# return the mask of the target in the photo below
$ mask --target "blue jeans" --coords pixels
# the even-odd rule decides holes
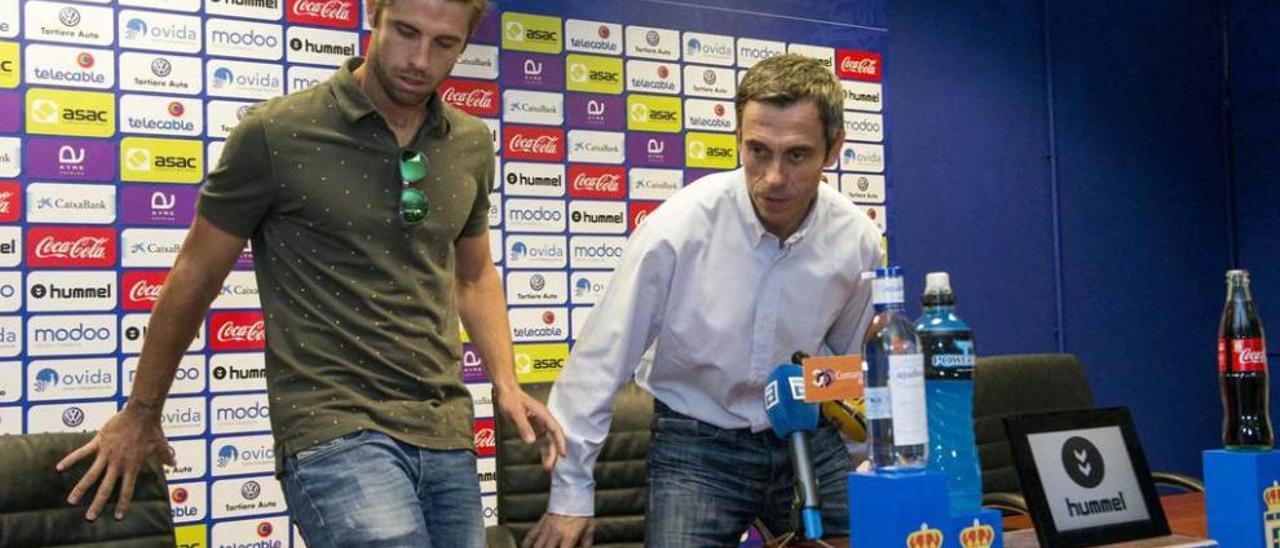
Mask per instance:
[[[690,547],[735,546],[754,518],[759,518],[774,535],[799,530],[794,513],[795,487],[789,444],[768,431],[753,434],[748,430],[726,430],[682,415],[655,401],[655,414],[652,425],[653,436],[647,459],[648,497],[646,516],[646,545],[654,547]],[[809,437],[809,448],[820,496],[824,530],[827,536],[848,536],[848,519],[847,479],[851,464],[841,437],[834,428],[824,425]]]
[[[433,451],[405,444],[377,431],[362,431],[309,448],[285,459],[282,484],[289,509],[309,548],[343,548],[365,546],[381,548],[410,547],[480,548],[485,544],[475,454],[467,450]]]

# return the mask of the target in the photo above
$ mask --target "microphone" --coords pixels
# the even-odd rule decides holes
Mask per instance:
[[[821,416],[825,418],[847,439],[856,442],[866,442],[868,429],[865,413],[865,398],[853,398],[819,402]],[[791,362],[798,366],[803,366],[803,360],[811,356],[803,351],[796,351],[791,357]]]
[[[781,364],[769,375],[765,387],[764,395],[766,412],[771,425],[777,437],[790,440],[791,454],[797,483],[800,487],[803,500],[802,516],[806,539],[815,541],[823,536],[818,494],[805,433],[816,430],[819,412],[818,405],[804,402],[804,382],[803,371],[799,366],[791,364]]]

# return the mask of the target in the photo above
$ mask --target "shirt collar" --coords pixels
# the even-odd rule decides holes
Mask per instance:
[[[744,169],[740,167],[737,171],[737,176],[741,180],[741,184],[734,185],[734,199],[741,214],[746,221],[748,234],[753,247],[758,247],[766,238],[777,242],[777,237],[768,231],[757,215],[751,202]],[[821,212],[820,206],[822,202],[821,196],[823,188],[819,187],[819,192],[815,197],[814,202],[798,229],[781,244],[787,247],[797,244],[803,240]]]
[[[331,82],[331,92],[348,123],[354,123],[376,112],[374,105],[360,87],[354,76],[353,72],[365,62],[363,57],[353,57],[346,60],[333,76]],[[445,136],[449,131],[451,126],[438,92],[431,95],[426,104],[427,116],[422,128],[423,131],[431,131],[437,136]]]

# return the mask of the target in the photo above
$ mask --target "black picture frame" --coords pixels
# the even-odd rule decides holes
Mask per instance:
[[[1092,546],[1165,536],[1170,535],[1170,529],[1144,453],[1135,431],[1129,411],[1123,407],[1116,407],[1007,416],[1004,420],[1022,490],[1041,546],[1048,548],[1068,548]],[[1112,524],[1060,532],[1056,526],[1028,437],[1034,434],[1090,429],[1101,427],[1119,427],[1127,454],[1148,512],[1147,520]],[[1118,457],[1108,455],[1107,461]]]

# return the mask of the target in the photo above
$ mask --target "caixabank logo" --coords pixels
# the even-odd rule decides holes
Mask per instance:
[[[5,137],[0,139],[0,177],[16,177],[22,173],[22,139],[14,137]]]
[[[184,229],[161,229],[129,228],[121,232],[121,266],[132,268],[167,268],[173,265],[188,231]]]
[[[56,224],[112,224],[116,219],[116,189],[115,185],[48,183],[32,183],[27,186],[27,205],[26,218],[28,222]]]
[[[32,88],[27,91],[27,105],[26,124],[27,132],[33,134],[96,137],[109,137],[114,135],[116,130],[115,99],[114,94],[106,93]]]
[[[133,182],[172,183],[196,184],[201,181],[205,173],[204,167],[203,142],[195,140],[185,140],[127,137],[121,140],[120,148],[121,168],[121,181]]]

